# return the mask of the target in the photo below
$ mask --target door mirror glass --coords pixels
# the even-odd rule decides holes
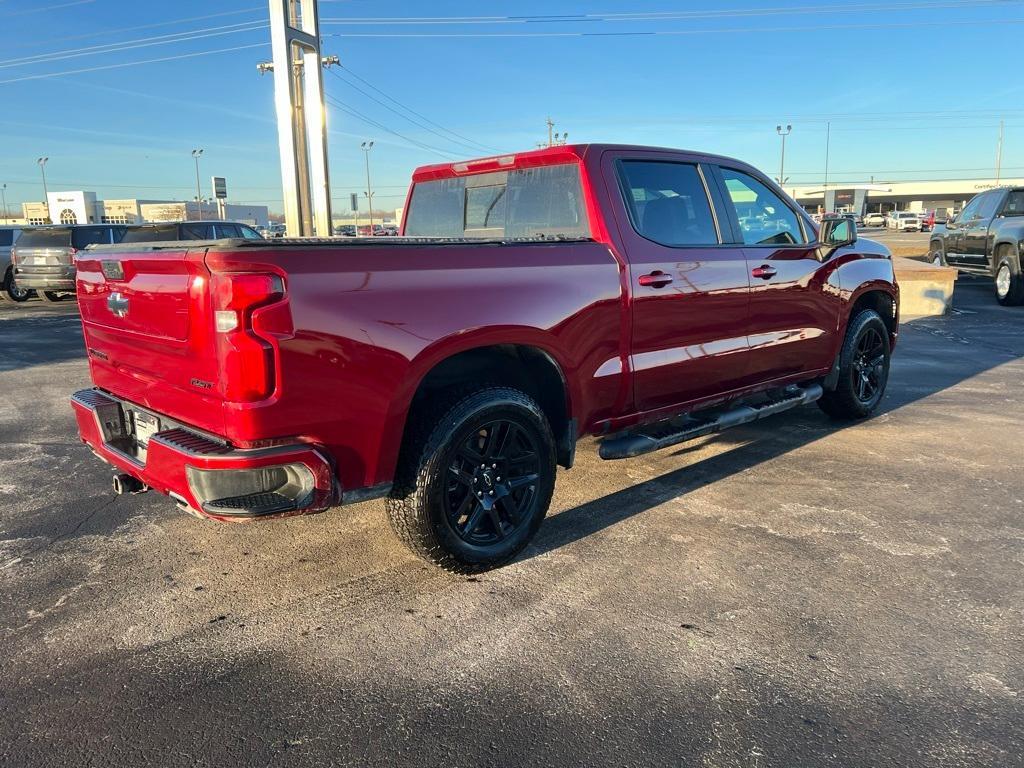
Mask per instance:
[[[821,227],[820,240],[824,245],[835,248],[850,245],[856,242],[857,238],[855,223],[849,219],[843,218],[827,219],[823,221]]]

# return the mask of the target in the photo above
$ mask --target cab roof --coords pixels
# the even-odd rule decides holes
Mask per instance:
[[[418,182],[490,172],[561,164],[571,162],[581,162],[586,155],[594,153],[599,154],[607,150],[624,151],[670,152],[740,162],[729,158],[694,151],[653,146],[603,143],[569,144],[467,160],[421,166],[414,171],[412,178],[413,182]]]

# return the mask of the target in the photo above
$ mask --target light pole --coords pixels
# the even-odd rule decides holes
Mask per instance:
[[[0,189],[0,198],[2,198],[2,202],[4,214],[4,225],[8,224],[8,211],[6,201],[6,189],[7,185],[5,182]]]
[[[792,127],[791,125],[787,125],[784,131],[781,125],[777,125],[776,129],[782,140],[782,144],[780,166],[780,171],[778,181],[781,188],[785,182],[784,172],[785,150],[786,137],[791,133]]]
[[[195,161],[196,177],[196,188],[197,194],[196,196],[199,220],[203,219],[199,164],[199,158],[202,156],[204,149],[193,149],[191,153]]]
[[[44,192],[44,202],[46,206],[47,216],[47,221],[52,224],[52,218],[51,220],[48,198],[48,193],[45,174],[45,165],[48,161],[49,157],[38,157],[37,162],[41,170],[42,180]]]
[[[365,154],[367,185],[367,192],[369,215],[369,220],[370,236],[374,236],[374,230],[372,206],[372,192],[369,159],[369,154],[374,145],[374,141],[363,141],[361,147]]]

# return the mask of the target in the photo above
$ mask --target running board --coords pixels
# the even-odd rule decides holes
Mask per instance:
[[[630,458],[669,447],[732,427],[762,419],[818,400],[824,394],[821,384],[813,384],[806,387],[788,387],[781,398],[756,405],[743,405],[704,418],[689,416],[682,420],[663,421],[603,440],[599,448],[599,458],[610,460]]]

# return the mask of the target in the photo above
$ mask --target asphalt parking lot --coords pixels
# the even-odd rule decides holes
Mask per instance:
[[[966,279],[957,286],[953,315],[904,325],[881,415],[841,430],[813,406],[642,459],[604,464],[585,443],[576,470],[561,473],[551,516],[526,555],[504,569],[471,579],[448,576],[418,562],[392,537],[378,502],[280,522],[229,526],[195,521],[158,495],[114,498],[109,473],[77,440],[67,395],[89,383],[74,305],[0,305],[0,764],[16,766],[428,765],[433,766],[1011,766],[1024,764],[1024,477],[1021,460],[1024,310],[996,306],[987,283]]]

